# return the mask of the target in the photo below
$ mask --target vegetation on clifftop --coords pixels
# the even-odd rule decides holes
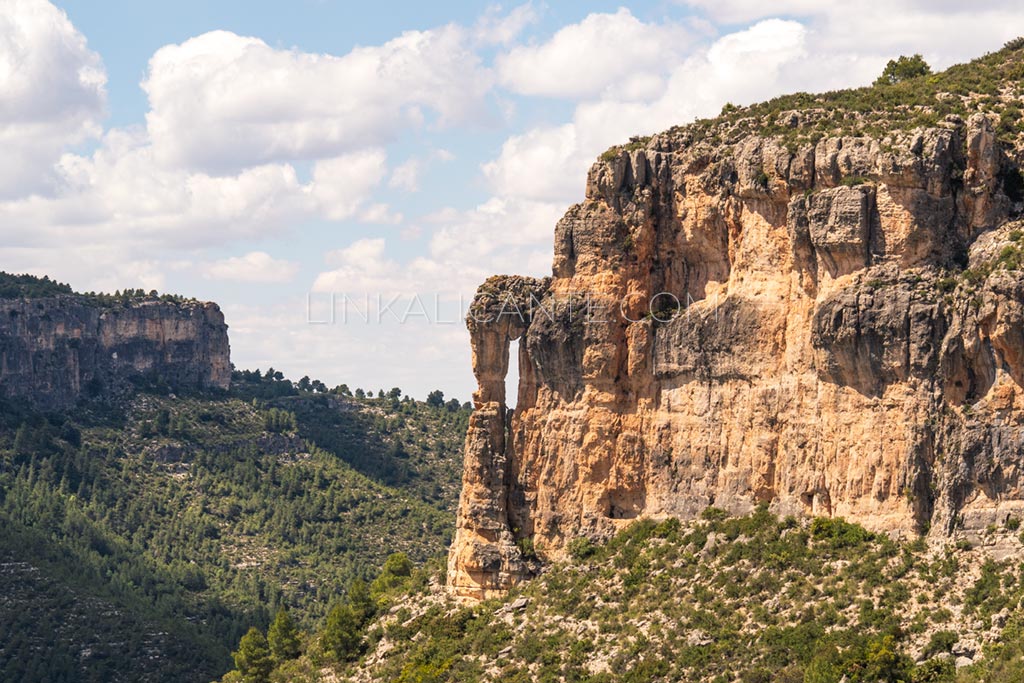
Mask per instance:
[[[965,118],[976,111],[999,116],[998,134],[1005,143],[1016,143],[1024,129],[1019,104],[1024,93],[1024,41],[1018,39],[1009,43],[1001,50],[963,64],[955,65],[941,72],[875,83],[871,86],[816,94],[802,92],[787,95],[725,113],[717,119],[701,120],[693,124],[695,130],[731,139],[754,133],[766,136],[780,135],[794,141],[813,142],[827,135],[869,135],[880,139],[895,132],[936,125],[950,116]],[[795,127],[787,114],[796,112],[808,115]]]
[[[196,301],[193,299],[173,294],[161,294],[154,290],[132,289],[118,290],[113,293],[91,292],[83,293],[75,292],[70,285],[52,280],[47,276],[39,277],[27,274],[12,274],[0,270],[0,299],[32,299],[65,295],[77,295],[90,304],[104,306],[123,305],[144,300],[155,300],[175,302]]]
[[[998,117],[997,134],[1004,143],[1018,147],[1024,144],[1024,121],[1020,104],[1024,95],[1024,37],[1008,42],[1001,50],[963,64],[956,65],[934,74],[918,55],[892,60],[880,77],[871,86],[820,93],[797,92],[743,107],[727,103],[718,116],[675,127],[653,138],[634,138],[630,145],[612,147],[601,156],[605,162],[615,158],[621,150],[646,146],[649,140],[678,138],[693,143],[704,141],[713,145],[734,143],[749,135],[780,138],[792,148],[814,143],[826,136],[871,136],[883,140],[888,136],[920,127],[931,127],[979,112]]]
[[[25,298],[33,298],[53,296],[73,293],[72,288],[67,284],[56,282],[45,276],[41,278],[26,274],[12,274],[0,270],[0,299]]]

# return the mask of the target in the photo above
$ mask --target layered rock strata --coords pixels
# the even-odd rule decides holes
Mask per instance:
[[[536,561],[560,559],[574,537],[603,538],[639,516],[692,518],[711,505],[740,514],[763,502],[780,514],[841,516],[893,534],[967,534],[1023,512],[1024,394],[1024,243],[1013,219],[1022,208],[1013,183],[1021,171],[996,139],[992,121],[979,113],[966,121],[953,116],[932,127],[874,137],[826,137],[810,145],[755,135],[712,145],[684,127],[598,161],[589,172],[585,202],[572,207],[556,226],[552,279],[491,278],[479,290],[469,320],[478,390],[466,444],[464,485],[448,574],[449,586],[462,597],[485,598],[532,574]],[[520,378],[516,408],[509,411],[503,392],[510,342],[518,338]]]
[[[69,407],[83,394],[100,394],[134,379],[152,380],[174,388],[228,388],[231,370],[227,329],[221,310],[214,304],[190,301],[180,302],[145,299],[105,307],[86,297],[68,295],[44,298],[0,300],[0,397],[27,401],[45,410]]]

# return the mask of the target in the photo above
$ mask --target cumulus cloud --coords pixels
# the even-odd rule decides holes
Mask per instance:
[[[745,30],[727,34],[706,48],[674,63],[656,97],[631,97],[629,92],[609,92],[576,105],[572,121],[563,125],[541,126],[507,139],[498,157],[481,167],[496,195],[567,204],[582,199],[587,169],[599,154],[613,144],[624,142],[632,135],[653,133],[679,123],[716,113],[727,100],[746,102],[776,94],[782,87],[784,67],[799,64],[806,51],[807,31],[799,22],[773,19],[761,22]]]
[[[311,191],[317,202],[321,214],[332,220],[342,220],[355,214],[373,188],[380,184],[386,174],[387,169],[385,151],[378,149],[370,149],[316,162],[314,167]]]
[[[389,205],[384,203],[374,203],[368,205],[359,212],[358,217],[359,221],[366,223],[385,225],[397,225],[403,222],[404,216],[401,212],[393,211]]]
[[[388,255],[385,238],[365,238],[354,241],[346,247],[328,252],[325,256],[325,263],[330,269],[319,273],[313,282],[312,291],[316,292],[350,296],[367,301],[373,305],[386,303],[389,298],[398,297],[403,298],[403,306],[407,306],[412,297],[425,295],[429,296],[458,294],[459,290],[452,280],[458,280],[458,273],[448,272],[443,264],[423,256],[412,259],[409,263],[401,264]]]
[[[428,219],[435,227],[430,243],[430,259],[444,282],[458,291],[473,291],[477,285],[494,272],[513,272],[529,275],[549,275],[551,267],[553,226],[566,209],[564,203],[539,201],[512,197],[494,197],[471,209],[462,211],[450,209],[439,212]]]
[[[420,189],[419,183],[421,175],[427,166],[433,163],[440,162],[445,163],[453,161],[455,157],[449,150],[438,148],[421,158],[411,158],[400,164],[393,169],[388,183],[389,187],[415,193]]]
[[[580,173],[573,174],[572,170],[578,170],[581,148],[587,148],[578,139],[579,130],[576,125],[570,124],[535,128],[521,135],[513,135],[505,141],[498,158],[484,164],[481,169],[495,192],[503,196],[513,196],[536,200],[559,200],[578,195],[583,188],[584,180]]]
[[[466,30],[455,24],[432,30],[406,32],[380,46],[359,47],[342,56],[276,49],[256,38],[240,36],[226,31],[215,31],[158,50],[150,60],[148,74],[142,85],[150,100],[147,124],[159,162],[216,171],[285,160],[321,158],[392,140],[409,128],[419,128],[431,116],[441,125],[465,122],[483,111],[483,99],[490,86],[490,76],[471,47]]]
[[[414,286],[398,263],[385,256],[386,239],[382,238],[359,239],[346,247],[329,252],[325,256],[325,262],[333,269],[319,273],[314,281],[312,289],[317,292],[352,293],[386,293],[408,291]]]
[[[419,188],[419,176],[422,164],[418,159],[410,159],[396,167],[392,172],[388,185],[392,188],[404,190],[410,192],[416,192]]]
[[[256,283],[285,283],[291,281],[299,271],[299,264],[285,260],[275,259],[265,252],[259,251],[253,251],[242,256],[223,259],[207,264],[203,271],[204,276],[211,279]]]
[[[4,149],[0,163],[0,197],[11,197],[33,192],[54,191],[51,166],[67,146],[101,134],[100,122],[105,113],[106,95],[106,74],[99,56],[88,48],[85,37],[74,27],[63,12],[44,0],[5,0],[0,19],[0,148]]]
[[[497,68],[501,83],[519,94],[574,98],[594,96],[611,87],[633,90],[642,95],[656,91],[660,83],[658,75],[692,44],[689,32],[676,24],[645,24],[634,17],[627,8],[621,8],[614,14],[591,14],[579,23],[562,28],[548,41],[539,45],[518,46],[497,59]]]
[[[515,199],[493,198],[469,210],[447,208],[426,217],[424,222],[432,229],[427,251],[402,264],[389,255],[386,238],[364,238],[326,254],[325,262],[329,269],[318,274],[313,283],[313,292],[364,293],[389,295],[438,294],[448,299],[472,294],[478,284],[494,272],[514,272],[533,275],[547,275],[551,266],[551,233],[554,223],[565,209],[559,204]]]
[[[478,42],[484,44],[492,44],[507,45],[516,39],[526,27],[537,22],[540,15],[530,2],[514,8],[506,14],[502,14],[501,7],[496,5],[489,6],[477,22],[475,28],[475,35]]]
[[[921,52],[940,68],[997,49],[1006,41],[1020,34],[1024,27],[1018,3],[1013,0],[982,0],[966,3],[949,0],[877,0],[855,3],[829,3],[812,0],[779,0],[769,3],[753,0],[680,0],[680,4],[696,9],[717,24],[740,24],[770,17],[796,17],[812,28],[812,49],[825,57],[849,50],[849,57],[857,61],[867,58],[873,63],[905,53]]]
[[[8,246],[58,244],[71,247],[101,241],[110,244],[129,242],[140,246],[189,248],[228,244],[237,240],[259,238],[279,234],[304,221],[320,217],[342,220],[370,210],[365,201],[386,174],[386,159],[382,150],[365,150],[315,163],[310,181],[303,184],[290,164],[267,164],[246,168],[231,176],[164,168],[156,160],[143,130],[108,132],[102,145],[90,156],[65,154],[55,169],[65,192],[53,199],[37,197],[0,201],[0,219],[6,227],[5,240]],[[385,215],[387,210],[377,206],[376,215]]]
[[[767,17],[779,17],[793,15],[801,16],[819,14],[829,11],[824,3],[814,0],[775,0],[769,4],[759,0],[680,0],[680,4],[700,10],[715,22],[729,24],[748,22]]]

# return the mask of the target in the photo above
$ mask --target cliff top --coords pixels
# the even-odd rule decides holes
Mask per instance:
[[[202,303],[194,298],[168,293],[161,294],[154,290],[147,292],[141,289],[131,289],[119,290],[114,293],[91,292],[83,293],[77,292],[68,284],[52,280],[47,276],[39,277],[28,274],[16,274],[0,271],[0,299],[34,299],[64,296],[73,296],[89,304],[106,307],[159,301],[183,304]]]
[[[715,145],[734,143],[749,135],[780,137],[792,148],[814,143],[826,136],[869,136],[883,139],[893,133],[958,121],[978,112],[999,118],[996,130],[1000,141],[1012,147],[1024,148],[1024,120],[1020,106],[1024,91],[1024,37],[1009,42],[1000,50],[933,74],[921,60],[922,75],[888,77],[890,69],[871,86],[818,93],[797,92],[745,107],[725,104],[720,116],[674,127],[656,136],[634,137],[629,143],[612,147],[601,156],[608,161],[620,152],[659,146],[664,142],[692,144],[702,141]]]
[[[12,274],[0,270],[0,299],[29,298],[46,297],[74,293],[70,285],[57,282],[45,276],[41,278],[27,274]]]

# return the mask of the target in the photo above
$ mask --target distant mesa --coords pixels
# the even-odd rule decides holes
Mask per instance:
[[[40,409],[59,409],[71,406],[82,396],[98,397],[116,392],[134,383],[157,384],[172,389],[228,389],[231,369],[227,326],[218,305],[174,296],[134,291],[105,295],[74,293],[70,287],[45,278],[0,273],[0,397],[27,401]]]

